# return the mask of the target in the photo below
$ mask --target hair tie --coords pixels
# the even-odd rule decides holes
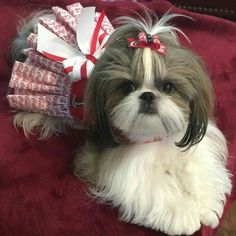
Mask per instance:
[[[163,55],[166,55],[166,50],[165,52],[166,47],[160,42],[159,37],[157,34],[152,35],[141,32],[139,34],[137,39],[133,38],[128,38],[129,45],[130,47],[139,48],[147,48],[147,47]]]

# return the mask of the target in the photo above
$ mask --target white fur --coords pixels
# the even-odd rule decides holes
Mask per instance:
[[[158,90],[153,88],[154,89],[144,89],[146,88],[139,89],[128,96],[115,107],[111,115],[112,122],[114,126],[122,131],[130,140],[135,141],[140,141],[153,138],[158,134],[158,138],[163,138],[180,130],[187,127],[187,119],[186,115],[168,96],[161,94]],[[158,114],[156,115],[147,115],[139,113],[140,101],[139,96],[146,91],[152,91],[157,98],[155,104]]]
[[[153,75],[154,77],[153,70],[153,64],[152,53],[150,48],[145,48],[143,51],[143,65],[145,69],[144,72],[144,84],[145,88],[153,88],[154,84],[153,83],[154,80]]]
[[[191,234],[198,230],[202,224],[212,227],[216,227],[222,214],[226,198],[226,194],[230,194],[231,186],[230,175],[225,166],[227,155],[227,151],[225,139],[223,135],[213,123],[209,123],[207,132],[202,141],[184,153],[173,144],[181,138],[184,132],[180,132],[159,142],[155,142],[146,144],[138,144],[122,145],[116,148],[108,148],[98,157],[99,161],[97,173],[98,182],[97,187],[92,189],[93,194],[97,197],[107,202],[111,202],[115,207],[119,207],[121,219],[127,221],[160,230],[170,235]]]
[[[172,43],[172,44],[176,45],[180,44],[177,36],[177,32],[181,34],[186,38],[188,42],[190,42],[188,38],[183,31],[173,25],[169,24],[174,18],[179,17],[185,17],[191,19],[193,19],[190,17],[185,15],[179,14],[170,14],[170,12],[166,12],[159,20],[156,16],[156,21],[154,25],[148,13],[146,16],[147,19],[145,19],[140,15],[138,15],[142,21],[137,21],[136,19],[129,17],[123,16],[125,17],[119,17],[118,19],[120,23],[120,24],[124,25],[128,23],[129,25],[133,25],[136,29],[136,27],[140,28],[141,32],[144,31],[149,34],[153,35],[154,34],[167,33],[171,35]]]
[[[16,128],[21,127],[22,128],[24,133],[28,139],[29,135],[33,135],[37,134],[38,135],[40,140],[44,140],[47,139],[52,136],[56,136],[63,133],[64,134],[68,134],[69,130],[72,129],[77,130],[75,129],[81,130],[85,129],[84,125],[75,120],[71,118],[53,117],[42,114],[37,113],[23,112],[18,112],[14,117],[14,124]]]

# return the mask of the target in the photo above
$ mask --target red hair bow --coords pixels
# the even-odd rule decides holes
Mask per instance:
[[[165,46],[160,42],[159,37],[157,34],[152,35],[142,32],[138,34],[138,39],[132,38],[128,38],[129,45],[130,47],[139,48],[144,48],[148,47],[153,50],[161,54],[166,55]]]

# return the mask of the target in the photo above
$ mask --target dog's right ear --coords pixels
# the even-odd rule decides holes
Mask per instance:
[[[118,145],[119,143],[115,137],[112,130],[112,126],[110,121],[108,112],[106,108],[106,100],[105,96],[106,92],[106,83],[104,79],[100,78],[96,78],[96,74],[95,76],[90,78],[87,85],[85,100],[85,117],[87,122],[89,135],[89,140],[94,143],[100,147],[109,147],[107,146],[113,147]]]

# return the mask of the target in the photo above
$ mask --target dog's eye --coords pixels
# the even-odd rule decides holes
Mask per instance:
[[[173,93],[175,88],[173,83],[169,82],[164,82],[162,85],[161,90],[162,92],[168,95],[174,94]]]
[[[125,95],[127,95],[132,92],[136,90],[136,88],[134,84],[130,81],[129,82],[124,84],[121,86],[122,90],[123,91]]]

